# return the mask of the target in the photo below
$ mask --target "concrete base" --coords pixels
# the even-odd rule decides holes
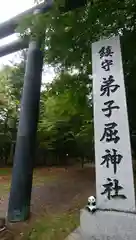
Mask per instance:
[[[127,213],[112,211],[96,211],[96,213],[89,213],[86,209],[82,209],[80,215],[80,225],[83,238],[83,240],[132,240],[136,239],[136,214],[131,213]]]
[[[73,231],[65,240],[83,240],[83,238],[80,227],[79,227]]]

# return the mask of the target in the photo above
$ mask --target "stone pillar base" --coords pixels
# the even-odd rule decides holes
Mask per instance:
[[[89,213],[86,209],[82,209],[80,213],[80,225],[83,237],[83,240],[135,240],[136,238],[136,214],[134,213],[128,213],[113,211],[105,211],[99,210],[94,213]]]

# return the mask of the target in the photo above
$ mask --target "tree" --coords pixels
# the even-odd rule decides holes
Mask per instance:
[[[30,35],[34,38],[41,35],[42,32],[45,31],[45,39],[43,48],[45,52],[44,61],[45,64],[52,65],[58,72],[58,76],[52,84],[47,86],[47,90],[43,92],[41,99],[41,115],[39,125],[39,142],[47,149],[53,151],[58,155],[62,153],[63,157],[67,152],[71,154],[75,148],[77,153],[80,149],[80,156],[86,154],[90,142],[92,138],[92,106],[87,103],[88,80],[90,75],[92,75],[91,43],[105,37],[109,37],[118,34],[121,36],[121,45],[123,57],[123,64],[125,79],[130,127],[131,131],[136,130],[136,114],[134,110],[134,104],[136,100],[135,66],[136,64],[135,52],[136,28],[136,11],[135,13],[136,3],[134,0],[125,0],[121,1],[117,0],[113,0],[109,1],[105,0],[97,0],[93,1],[89,0],[87,6],[70,11],[64,14],[63,15],[59,8],[64,6],[64,0],[56,0],[53,8],[50,12],[40,16],[29,16],[23,24],[21,35]],[[78,73],[73,76],[69,75],[75,71]],[[69,74],[60,74],[62,71],[71,73]],[[88,91],[91,92],[91,86]],[[91,134],[86,134],[91,131]],[[89,115],[91,111],[91,116]]]
[[[92,121],[91,123],[92,115],[92,107],[89,100],[88,95],[90,91],[91,86],[90,79],[83,75],[71,75],[67,73],[61,73],[52,83],[48,85],[46,91],[42,93],[41,102],[41,111],[39,125],[39,140],[41,145],[49,151],[54,153],[55,156],[60,159],[59,164],[61,160],[64,164],[64,161],[68,158],[65,156],[74,157],[85,157],[89,152],[90,147],[92,143],[91,141],[92,137]],[[87,153],[84,148],[80,148],[83,143],[86,144],[87,142],[86,149],[89,147]],[[86,131],[89,130],[89,132]]]
[[[68,12],[62,15],[60,11],[60,6],[63,6],[65,1],[61,1],[57,0],[54,5],[54,8],[50,12],[43,15],[39,17],[39,22],[37,22],[37,28],[33,30],[38,33],[41,32],[41,28],[46,30],[45,41],[46,51],[45,60],[49,65],[49,63],[57,66],[66,67],[75,67],[83,69],[87,69],[91,62],[91,43],[98,40],[102,37],[108,37],[115,34],[119,34],[124,36],[126,32],[135,32],[135,10],[136,4],[134,0],[124,0],[122,1],[112,0],[109,2],[105,0],[97,0],[93,2],[89,0],[87,6]],[[30,28],[31,30],[32,20],[31,22]]]
[[[44,59],[45,63],[54,66],[59,71],[72,69],[77,69],[79,73],[82,73],[87,75],[92,74],[91,57],[91,43],[105,37],[109,37],[118,34],[121,36],[121,40],[123,59],[123,65],[125,77],[125,82],[127,95],[128,111],[131,130],[136,130],[136,115],[134,110],[134,104],[136,100],[135,70],[136,60],[135,55],[136,23],[136,0],[113,0],[109,1],[105,0],[96,0],[94,1],[88,0],[88,4],[84,7],[73,10],[63,14],[60,11],[60,6],[64,6],[65,1],[56,0],[53,8],[50,12],[38,17],[33,17],[26,22],[26,27],[24,23],[23,34],[28,34],[27,29],[34,30],[35,33],[39,35],[44,29],[46,33],[45,36],[45,57]],[[37,23],[37,27],[33,29],[32,19],[36,19]]]
[[[75,10],[64,15],[60,15],[57,11],[54,10],[51,15],[49,21],[50,25],[47,23],[47,32],[45,42],[46,47],[45,62],[46,62],[62,69],[77,68],[80,72],[84,72],[86,74],[92,74],[91,61],[91,43],[98,40],[103,37],[109,37],[116,34],[120,34],[121,38],[121,42],[123,58],[123,65],[125,77],[125,83],[127,95],[128,110],[130,126],[131,131],[136,130],[136,115],[134,110],[135,106],[134,106],[136,99],[136,85],[135,81],[136,73],[135,75],[136,57],[135,59],[136,51],[135,45],[136,35],[136,15],[135,10],[136,6],[136,2],[133,0],[115,1],[117,0],[108,1],[98,0],[96,1],[89,1],[87,7]]]
[[[13,152],[15,144],[18,120],[20,106],[20,102],[21,94],[23,83],[23,77],[24,79],[23,72],[24,70],[22,62],[21,63],[15,66],[15,65],[11,67],[10,66],[6,66],[1,70],[0,75],[0,152],[1,164],[2,162],[6,164],[8,160],[11,156],[10,162],[12,160]]]

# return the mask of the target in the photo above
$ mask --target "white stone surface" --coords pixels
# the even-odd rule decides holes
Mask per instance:
[[[81,228],[79,227],[73,231],[65,240],[83,240],[81,232]]]
[[[93,91],[94,113],[95,147],[96,174],[96,190],[97,206],[102,209],[115,209],[133,211],[135,210],[135,201],[134,192],[133,175],[131,153],[129,132],[125,90],[124,83],[122,64],[120,45],[119,37],[113,37],[113,38],[100,41],[92,44],[92,51],[93,73]],[[115,178],[119,181],[119,185],[124,188],[118,194],[124,194],[128,199],[122,199],[116,198],[109,200],[107,199],[107,195],[100,195],[104,190],[103,184],[107,183],[107,178],[111,178],[112,182]],[[105,150],[108,149],[112,152],[112,148],[118,151],[116,152],[124,157],[121,160],[120,164],[117,164],[117,170],[116,175],[113,170],[113,165],[109,160],[109,168],[106,167],[106,165],[99,165],[103,162],[102,156],[106,155]],[[100,141],[104,132],[104,128],[105,124],[115,122],[118,126],[114,128],[118,131],[117,136],[121,137],[117,143],[111,142],[106,143],[105,139],[102,141]],[[117,84],[120,86],[115,92],[111,92],[109,97],[104,94],[103,96],[99,96],[102,92],[100,90],[104,78],[108,79],[111,74],[116,82],[111,84]],[[112,115],[108,118],[103,114],[108,113],[101,110],[105,107],[104,103],[110,100],[114,100],[116,105],[120,107],[120,109],[112,109]],[[112,46],[113,56],[111,57],[104,57],[100,60],[99,50],[103,47]],[[101,66],[102,61],[106,59],[114,61],[112,66],[110,66],[110,71],[105,71]],[[115,191],[113,189],[112,193],[113,195]]]
[[[83,240],[93,240],[91,239],[98,240],[135,240],[136,238],[136,214],[127,214],[122,212],[110,211],[98,211],[94,214],[89,213],[89,212],[84,209],[81,210],[80,219],[80,225],[83,238]]]

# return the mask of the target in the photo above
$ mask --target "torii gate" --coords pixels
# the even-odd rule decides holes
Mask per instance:
[[[30,210],[31,191],[32,187],[33,163],[33,151],[35,143],[35,139],[37,128],[38,117],[39,109],[40,91],[41,85],[41,78],[43,62],[43,54],[41,50],[42,39],[30,40],[28,43],[28,40],[23,40],[19,39],[12,43],[1,47],[0,50],[0,57],[4,56],[22,49],[28,48],[27,62],[25,71],[23,91],[21,106],[20,117],[17,136],[15,153],[10,194],[9,200],[8,213],[7,217],[9,222],[13,222],[24,221],[29,218]],[[0,25],[0,39],[8,36],[14,33],[16,28],[19,24],[19,20],[31,14],[39,14],[47,12],[53,5],[53,0],[47,0],[47,2],[42,3],[28,10],[5,22]],[[65,6],[61,12],[63,13],[78,7],[84,6],[87,2],[87,0],[65,0]]]

